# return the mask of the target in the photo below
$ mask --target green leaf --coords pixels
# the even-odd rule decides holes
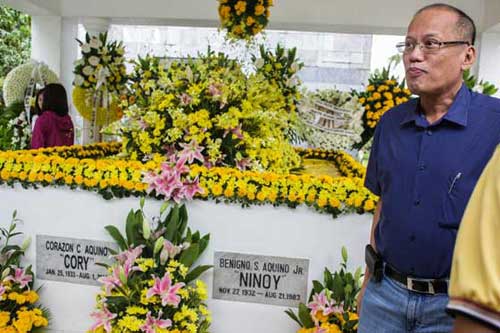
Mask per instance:
[[[296,322],[297,322],[300,327],[304,327],[303,326],[301,322],[294,312],[293,311],[292,309],[289,309],[284,312],[290,317],[290,318]]]
[[[342,254],[342,258],[345,264],[346,262],[347,264],[348,257],[347,250],[345,246],[342,246],[341,252]]]
[[[166,236],[165,234],[166,239],[172,242],[176,234],[178,222],[179,220],[179,208],[177,205],[172,208],[167,217],[165,225],[166,229]]]
[[[146,197],[141,197],[140,200],[140,206],[141,210],[144,208],[145,198]]]
[[[201,239],[200,240],[198,244],[199,244],[199,253],[200,255],[204,252],[207,247],[209,243],[210,238],[210,234],[207,234]]]
[[[138,245],[137,238],[138,240],[138,230],[139,222],[137,218],[137,216],[133,210],[131,210],[128,215],[127,217],[126,228],[126,232],[128,243],[129,246],[136,245]]]
[[[189,248],[182,252],[181,257],[180,255],[179,262],[181,263],[188,268],[191,267],[198,257],[199,255],[199,248],[198,244],[191,244]]]
[[[167,201],[165,201],[162,205],[160,209],[160,215],[161,215],[165,212],[169,205],[169,202]]]
[[[185,283],[188,283],[196,279],[204,272],[213,267],[212,265],[202,265],[195,268],[187,274],[185,279]]]
[[[324,288],[322,284],[318,281],[314,280],[313,283],[313,289],[315,293],[320,293]]]
[[[115,226],[109,225],[105,227],[105,228],[110,235],[115,241],[118,245],[121,250],[123,251],[127,249],[128,248],[127,243],[123,237],[120,232]]]
[[[312,328],[314,327],[314,323],[311,317],[310,313],[310,309],[306,307],[306,305],[302,303],[300,303],[299,306],[298,316],[303,325],[303,327],[308,328]]]

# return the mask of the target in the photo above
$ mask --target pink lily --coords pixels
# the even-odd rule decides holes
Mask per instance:
[[[243,135],[241,131],[242,129],[241,124],[240,123],[237,127],[230,129],[225,130],[223,137],[226,137],[229,132],[230,132],[237,137],[237,138],[241,140],[244,138]]]
[[[98,280],[99,282],[104,284],[106,295],[110,295],[112,290],[116,287],[121,287],[122,283],[120,279],[120,267],[116,265],[113,269],[112,275],[99,278]]]
[[[153,276],[154,282],[153,287],[148,290],[146,296],[148,299],[155,295],[160,296],[162,301],[162,306],[171,305],[177,307],[181,300],[180,296],[177,295],[177,292],[186,284],[182,283],[177,283],[172,286],[172,281],[169,272],[166,272],[161,280],[157,277]]]
[[[195,194],[199,193],[203,194],[203,188],[199,185],[199,181],[198,177],[193,180],[184,182],[184,194],[186,198],[186,199],[191,200],[194,196]]]
[[[17,283],[19,283],[21,288],[25,288],[31,281],[32,283],[32,275],[29,274],[25,274],[25,270],[21,268],[15,268],[15,271],[14,276],[9,276],[4,280],[7,281],[13,281]]]
[[[95,321],[95,322],[89,330],[93,331],[99,327],[102,326],[106,332],[110,333],[112,329],[111,326],[111,321],[118,316],[117,315],[117,314],[112,313],[108,310],[106,306],[104,306],[104,308],[100,311],[94,312],[90,315]]]
[[[325,289],[319,294],[317,294],[313,295],[313,301],[306,306],[312,310],[312,315],[314,316],[317,312],[321,311],[325,317],[334,312],[332,306],[331,302],[328,299],[325,293]]]
[[[210,86],[208,88],[209,94],[215,97],[220,96],[222,93],[220,89],[220,84],[210,84]]]
[[[178,246],[175,246],[174,244],[167,240],[165,240],[163,246],[163,248],[160,254],[160,263],[163,264],[170,258],[172,258],[172,259],[181,252],[182,248]]]
[[[194,139],[193,141],[192,141],[188,144],[180,143],[180,145],[183,149],[180,154],[181,158],[186,157],[189,164],[193,163],[194,159],[196,159],[202,163],[204,162],[204,158],[202,154],[201,153],[204,149],[204,147],[200,147]]]
[[[186,105],[190,104],[192,101],[193,100],[191,96],[185,93],[183,93],[180,97],[181,104]]]
[[[246,170],[251,164],[251,159],[249,158],[243,158],[241,159],[236,161],[236,167],[240,170]]]
[[[134,262],[142,253],[144,246],[145,245],[141,245],[134,248],[129,249],[122,252],[115,256],[115,257],[120,263],[124,263],[128,261]]]
[[[172,321],[169,319],[163,320],[165,319],[161,319],[162,314],[163,314],[161,310],[160,310],[157,318],[152,317],[150,312],[147,313],[147,316],[145,324],[144,324],[140,327],[141,331],[145,332],[146,333],[156,333],[156,328],[159,328],[164,329],[169,327],[172,325]]]

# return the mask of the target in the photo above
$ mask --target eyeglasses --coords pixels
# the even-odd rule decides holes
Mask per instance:
[[[470,47],[471,43],[467,41],[449,41],[443,42],[435,40],[427,40],[422,42],[408,41],[403,42],[396,44],[397,50],[401,53],[412,53],[417,46],[425,53],[431,53],[436,52],[444,46],[466,45]]]

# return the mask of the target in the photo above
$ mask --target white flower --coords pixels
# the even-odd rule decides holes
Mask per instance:
[[[79,59],[74,62],[74,65],[75,67],[78,66],[82,65],[86,62],[81,58]]]
[[[76,86],[80,86],[83,85],[84,81],[84,78],[80,75],[76,75],[75,78],[74,83]]]
[[[83,74],[87,76],[89,76],[93,74],[94,74],[94,69],[90,66],[85,66],[83,69]]]
[[[290,87],[295,87],[299,82],[298,78],[294,76],[295,77],[293,77],[289,79],[285,82],[286,86],[292,88]]]
[[[118,47],[116,50],[117,54],[121,56],[124,55],[125,52],[124,47]]]
[[[82,45],[81,48],[82,52],[85,53],[89,53],[91,50],[91,48],[89,44],[86,43]]]
[[[89,43],[91,48],[98,49],[98,48],[102,47],[102,42],[96,37],[92,37],[90,41],[90,43]]]
[[[100,63],[100,59],[99,58],[95,56],[91,56],[88,60],[91,65],[95,67]]]
[[[293,62],[291,66],[290,67],[291,69],[294,73],[298,71],[299,67],[297,63],[298,62]]]
[[[264,64],[264,59],[260,58],[258,58],[254,63],[257,69],[260,69]]]
[[[30,63],[21,65],[15,68],[5,77],[3,90],[5,105],[8,106],[17,101],[23,102],[26,90],[29,86],[35,64]],[[57,75],[46,66],[42,66],[40,69],[41,75],[39,76],[36,72],[34,77],[35,83],[42,85],[59,82]]]

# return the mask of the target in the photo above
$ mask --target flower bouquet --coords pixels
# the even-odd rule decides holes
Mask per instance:
[[[8,243],[15,237],[22,233],[16,231],[16,224],[19,220],[16,217],[16,212],[14,212],[10,226],[6,229],[0,227],[0,240],[1,244],[0,249],[0,269],[1,273],[0,284],[0,332],[5,333],[20,333],[37,332],[48,325],[48,311],[44,309],[38,304],[39,295],[37,291],[33,290],[34,280],[34,275],[31,270],[31,265],[24,269],[20,265],[20,260],[30,243],[30,238],[26,239],[20,246]]]
[[[233,39],[243,39],[248,40],[262,31],[267,26],[270,14],[270,8],[273,4],[273,0],[219,0],[219,5],[218,10],[222,28],[227,30],[228,36]]]
[[[298,314],[296,314],[290,309],[285,312],[301,326],[297,333],[357,333],[358,319],[356,305],[356,298],[361,288],[360,280],[362,276],[360,267],[357,269],[354,275],[347,271],[347,251],[345,247],[342,247],[342,258],[341,269],[337,272],[331,273],[326,267],[324,273],[324,285],[318,281],[313,281],[313,289],[307,305],[302,303],[299,306]]]
[[[94,321],[89,332],[123,332],[168,333],[201,333],[208,332],[211,318],[204,302],[207,298],[206,286],[198,277],[211,266],[194,266],[195,262],[207,247],[210,235],[201,236],[199,232],[192,232],[187,226],[187,211],[184,205],[174,205],[167,211],[168,203],[164,204],[160,210],[160,215],[150,220],[143,211],[144,199],[141,199],[140,209],[135,211],[131,210],[126,221],[126,236],[122,235],[116,227],[107,225],[106,229],[117,243],[121,251],[114,256],[116,262],[108,268],[109,275],[100,279],[103,288],[97,297],[96,311],[91,314]]]

